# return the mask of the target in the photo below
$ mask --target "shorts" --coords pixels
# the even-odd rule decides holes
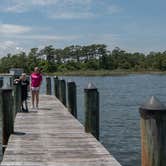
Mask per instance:
[[[31,87],[31,90],[34,91],[39,91],[40,87]]]

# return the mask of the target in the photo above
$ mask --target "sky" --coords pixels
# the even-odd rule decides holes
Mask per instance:
[[[72,45],[106,44],[108,49],[111,50],[118,47],[129,52],[141,52],[146,54],[152,51],[166,51],[166,0],[0,0],[0,57],[4,56],[8,53],[14,53],[22,51],[28,52],[30,49],[36,47],[40,49],[51,44],[56,48],[63,48]]]

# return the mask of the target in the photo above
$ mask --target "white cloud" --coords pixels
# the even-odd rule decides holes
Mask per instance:
[[[11,55],[16,54],[22,52],[28,52],[28,48],[23,48],[19,42],[10,40],[5,40],[7,41],[0,41],[0,57],[1,57],[5,56],[9,53],[13,54]]]
[[[34,5],[46,6],[55,4],[56,5],[60,4],[62,6],[77,5],[84,5],[82,6],[87,5],[88,5],[93,1],[91,0],[29,0],[29,4],[30,2],[33,6]]]
[[[6,12],[13,13],[22,13],[26,11],[25,6],[24,8],[24,3],[22,2],[18,3],[16,3],[12,5],[7,6],[4,8],[2,9],[1,7],[1,10]]]
[[[0,34],[5,34],[3,35],[9,34],[7,35],[14,34],[18,34],[28,32],[32,29],[29,27],[24,26],[9,24],[0,24]]]
[[[90,9],[92,1],[93,0],[67,0],[69,1],[63,0],[59,0],[55,6],[56,10],[49,10],[48,15],[50,18],[55,19],[87,19],[95,17],[95,15]]]
[[[70,12],[55,13],[52,13],[50,16],[50,18],[57,19],[88,19],[93,18],[96,16],[92,13],[88,12],[72,12],[68,11]]]
[[[55,4],[60,0],[29,0],[29,4],[30,3],[33,5],[37,5],[42,6]]]
[[[30,11],[36,9],[34,10],[38,10],[40,6],[40,11],[38,12],[46,12],[46,16],[47,14],[50,18],[57,19],[79,19],[83,18],[83,19],[87,18],[91,18],[94,17],[94,13],[91,11],[89,11],[90,6],[93,1],[94,0],[29,0],[25,1],[21,0],[6,0],[4,6],[3,4],[0,8],[1,11],[9,13],[22,13]]]
[[[22,47],[18,47],[19,44],[17,42],[9,40],[5,41],[0,41],[0,56],[6,56],[6,54],[11,53],[13,54],[19,52],[24,50],[20,48]],[[15,49],[18,48],[20,49]]]
[[[39,12],[42,12],[46,14],[49,18],[56,19],[83,19],[94,18],[101,15],[106,14],[111,14],[118,13],[122,11],[122,8],[116,5],[117,4],[112,4],[109,2],[102,1],[98,0],[25,0],[27,1],[19,0],[2,0],[5,1],[3,5],[1,5],[0,10],[2,11],[14,13],[21,13],[28,12],[34,10],[39,10]],[[95,11],[92,9],[96,8],[97,10]]]
[[[56,0],[26,0],[28,1],[20,0],[6,0],[4,4],[5,5],[3,5],[0,7],[1,11],[2,11],[10,13],[23,13],[29,11],[33,9],[33,7],[44,6],[54,4],[56,3]]]
[[[44,7],[45,10],[45,7],[53,7],[52,10],[55,9],[64,9],[72,7],[76,5],[78,7],[84,7],[88,5],[93,0],[83,0],[85,1],[79,0],[25,0],[27,1],[21,0],[5,0],[3,5],[0,7],[1,11],[15,13],[21,13],[32,10],[33,8]]]
[[[64,1],[66,2],[62,4],[64,5],[58,5],[55,11],[52,10],[51,9],[49,14],[50,18],[57,19],[88,19],[95,18],[99,16],[106,15],[104,14],[110,15],[122,12],[124,10],[119,6],[114,4],[106,3],[102,1],[98,1],[92,0],[83,1],[77,0],[79,1],[73,0],[69,0],[71,1]],[[59,4],[58,2],[57,4]]]
[[[122,12],[123,9],[120,7],[116,5],[112,5],[108,6],[108,13],[113,14]]]
[[[14,53],[23,52],[21,51],[27,52],[30,48],[34,47],[38,47],[39,45],[43,45],[45,46],[51,44],[57,43],[58,44],[61,42],[67,42],[76,41],[80,39],[81,39],[82,36],[72,35],[36,35],[30,34],[32,35],[23,34],[25,35],[19,34],[20,35],[14,34],[16,35],[12,35],[12,39],[9,34],[9,36],[5,36],[4,40],[3,37],[0,42],[0,56],[5,56],[9,53],[16,54]],[[11,38],[12,40],[12,41],[10,40]]]
[[[16,45],[16,43],[12,41],[3,41],[5,42],[0,42],[0,49],[1,49],[11,48]]]
[[[57,35],[35,35],[31,34],[33,35],[19,35],[15,36],[15,38],[23,40],[49,40],[60,41],[64,41],[69,40],[67,41],[74,40],[81,38],[81,36],[77,35],[63,35],[65,36],[61,35],[63,36]]]

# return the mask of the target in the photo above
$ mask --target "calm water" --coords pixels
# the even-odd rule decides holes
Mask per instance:
[[[77,89],[78,109],[78,117],[81,122],[84,123],[84,88],[87,86],[88,82],[92,82],[97,87],[100,94],[100,140],[102,143],[119,162],[124,166],[141,166],[141,155],[140,132],[140,118],[138,110],[141,104],[145,102],[149,97],[153,95],[157,97],[161,102],[166,103],[166,75],[129,75],[127,76],[99,77],[65,77],[66,80],[71,79],[75,81],[77,85]]]
[[[141,166],[141,159],[140,130],[140,126],[139,122],[140,118],[138,110],[141,104],[145,102],[149,97],[153,95],[157,97],[161,102],[166,103],[166,75],[147,75],[136,75],[120,76],[98,77],[63,77],[66,81],[70,79],[76,82],[77,88],[77,95],[78,115],[78,119],[84,124],[84,89],[88,84],[88,82],[92,82],[98,89],[100,96],[100,140],[102,143],[119,162],[124,166]],[[41,93],[45,93],[45,82],[43,82],[42,87],[43,87]]]

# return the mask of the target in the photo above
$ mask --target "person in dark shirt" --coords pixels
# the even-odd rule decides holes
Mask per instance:
[[[27,102],[28,94],[29,82],[27,78],[25,73],[22,73],[20,80],[21,88],[21,93],[22,107],[22,111],[24,112],[28,112],[28,106]],[[24,106],[24,102],[25,104],[25,109]]]
[[[18,81],[21,86],[21,110],[24,112],[28,112],[28,107],[27,100],[28,96],[29,82],[26,76],[26,73],[22,73],[21,77],[20,78],[15,80],[15,82]],[[25,104],[25,108],[24,106]]]

